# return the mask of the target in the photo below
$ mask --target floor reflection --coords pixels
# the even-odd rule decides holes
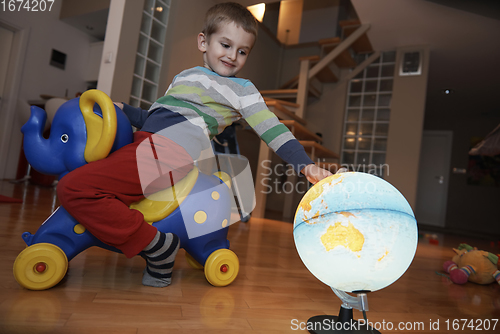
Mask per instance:
[[[20,290],[18,293],[7,299],[2,302],[0,316],[1,321],[0,332],[12,334],[17,333],[27,334],[27,326],[29,329],[29,333],[53,333],[55,328],[66,320],[61,318],[62,307],[56,292],[48,291],[34,291]]]

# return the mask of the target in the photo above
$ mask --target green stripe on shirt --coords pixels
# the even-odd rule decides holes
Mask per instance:
[[[197,113],[201,117],[202,117],[204,121],[207,125],[209,131],[211,135],[218,135],[218,124],[217,120],[213,117],[202,112],[193,105],[183,101],[179,100],[174,97],[170,95],[166,95],[161,97],[156,102],[162,104],[169,106],[173,106],[191,109]]]
[[[268,130],[261,135],[261,139],[267,144],[268,144],[274,139],[283,133],[284,133],[289,131],[287,127],[283,124],[281,124],[281,123]]]
[[[198,87],[183,85],[178,85],[171,88],[166,94],[179,97],[182,101],[182,95],[191,94],[196,94],[200,97],[200,101],[204,104],[204,106],[208,107],[218,114],[222,116],[224,120],[226,126],[232,123],[231,115],[232,117],[232,111],[227,107],[214,100],[214,98],[208,95],[204,95],[208,92],[206,90]],[[200,112],[198,109],[198,115]]]
[[[267,109],[264,109],[246,118],[245,119],[252,128],[264,121],[270,118],[276,117],[275,116],[275,115]]]

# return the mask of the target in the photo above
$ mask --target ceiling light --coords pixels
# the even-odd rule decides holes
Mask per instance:
[[[265,12],[265,3],[261,3],[256,5],[248,6],[247,8],[259,22],[262,22]]]
[[[443,94],[448,95],[450,95],[454,93],[455,91],[452,89],[443,89]]]

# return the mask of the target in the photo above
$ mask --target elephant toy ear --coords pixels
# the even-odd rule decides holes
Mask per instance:
[[[86,161],[91,162],[105,158],[109,153],[113,145],[115,139],[117,128],[117,120],[114,105],[110,98],[104,93],[98,90],[88,90],[81,95],[79,103],[82,114],[86,125],[87,133],[87,140],[84,155]],[[95,103],[99,105],[102,111],[103,117],[101,118],[92,111]]]

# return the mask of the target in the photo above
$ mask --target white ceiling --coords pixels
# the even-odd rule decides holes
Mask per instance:
[[[428,97],[438,94],[445,88],[455,89],[455,94],[466,94],[476,98],[485,98],[490,95],[500,93],[500,28],[499,1],[465,0],[437,0],[433,1],[415,0],[351,0],[361,21],[372,24],[368,34],[375,50],[387,50],[406,45],[429,45],[431,50],[430,68],[428,88]]]
[[[104,40],[109,10],[109,8],[101,10],[65,18],[62,18],[61,21],[71,25],[76,28],[100,40]]]

